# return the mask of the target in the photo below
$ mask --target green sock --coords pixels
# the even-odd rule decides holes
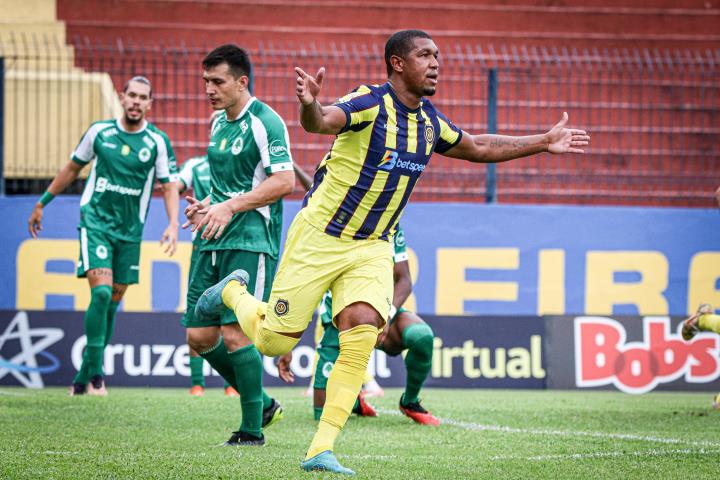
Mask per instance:
[[[313,407],[315,421],[319,421],[321,417],[323,409],[322,407]]]
[[[113,336],[115,325],[115,317],[119,306],[119,302],[111,301],[108,308],[106,327],[105,340],[104,344],[106,348]],[[74,383],[80,383],[87,384],[89,380],[89,362],[87,359],[88,351],[86,350],[83,354],[83,361],[81,367],[74,380]],[[104,375],[104,371],[100,374]]]
[[[264,410],[265,410],[271,406],[273,399],[267,393],[263,387],[262,392],[263,411]]]
[[[251,344],[229,353],[235,373],[235,381],[240,398],[242,414],[242,420],[239,430],[258,437],[262,435],[262,413],[263,407],[262,390],[262,375],[263,369],[261,356],[255,346]]]
[[[106,330],[105,343],[106,347],[111,341],[113,337],[115,329],[115,323],[116,315],[120,302],[111,301],[108,308],[106,323],[107,325]]]
[[[712,331],[716,333],[720,333],[720,315],[712,314],[704,314],[699,317],[698,324],[699,328],[704,331]]]
[[[432,362],[433,341],[434,337],[432,329],[426,324],[422,323],[409,325],[402,333],[404,346],[408,347],[408,352],[405,358],[405,364],[407,372],[406,387],[402,400],[404,405],[418,401],[418,396],[423,384],[431,370]]]
[[[191,373],[191,386],[195,386],[198,385],[204,388],[205,386],[203,371],[203,367],[204,361],[201,356],[190,356],[189,364]]]
[[[235,388],[237,389],[235,382],[235,377],[232,360],[229,355],[225,346],[222,335],[214,347],[205,352],[198,352],[219,374]]]
[[[103,374],[102,367],[105,338],[107,326],[106,322],[112,294],[112,288],[107,285],[101,285],[91,289],[91,301],[84,318],[84,325],[87,341],[86,351],[83,356],[83,361],[80,369],[74,378],[73,383],[87,383],[89,378],[94,376]]]

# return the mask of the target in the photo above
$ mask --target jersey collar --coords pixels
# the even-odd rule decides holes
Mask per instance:
[[[247,111],[251,105],[256,99],[256,97],[252,96],[248,101],[244,107],[235,119],[229,120],[233,122],[238,120],[243,117],[243,116]]]
[[[148,123],[147,120],[143,120],[143,124],[141,128],[138,131],[134,132],[129,132],[123,128],[122,123],[120,118],[116,118],[116,125],[119,130],[123,132],[127,133],[131,135],[138,134],[144,132],[147,127]]]

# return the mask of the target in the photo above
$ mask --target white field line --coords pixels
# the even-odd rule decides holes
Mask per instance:
[[[519,428],[497,425],[488,425],[458,421],[450,419],[440,419],[441,424],[448,425],[472,431],[490,431],[506,433],[511,433],[549,436],[572,437],[588,437],[606,439],[653,442],[663,444],[686,445],[698,447],[720,448],[720,443],[707,441],[694,441],[672,438],[615,433],[586,431],[560,430],[524,428]],[[380,413],[391,415],[402,415],[401,413],[393,410],[381,409],[376,409]]]
[[[690,455],[719,454],[720,450],[706,450],[702,448],[698,449],[689,449],[653,450],[630,452],[623,452],[619,451],[570,454],[545,455],[531,456],[493,456],[488,459],[495,461],[515,460],[534,461],[576,460],[602,458],[631,457],[655,457],[673,455]]]

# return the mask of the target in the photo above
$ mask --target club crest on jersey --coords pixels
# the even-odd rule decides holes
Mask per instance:
[[[129,154],[131,150],[129,145],[125,144],[122,146],[121,153],[124,156],[130,155]]]
[[[148,148],[144,147],[139,151],[138,156],[139,160],[144,163],[150,160],[151,154],[150,150]]]
[[[426,142],[426,143],[431,144],[434,142],[435,135],[434,133],[434,129],[432,125],[426,125],[424,131],[424,135]]]
[[[391,150],[386,150],[386,151],[382,159],[378,165],[378,169],[390,172],[394,168],[397,161],[398,156],[398,152]]]
[[[231,146],[231,151],[233,155],[237,155],[243,150],[244,142],[242,137],[237,137],[233,142]]]
[[[286,315],[289,311],[289,304],[288,300],[282,299],[278,299],[276,303],[274,308],[275,314],[279,316],[282,316]]]
[[[99,245],[96,249],[96,254],[98,258],[102,259],[106,259],[108,255],[108,253],[107,248],[103,245]]]

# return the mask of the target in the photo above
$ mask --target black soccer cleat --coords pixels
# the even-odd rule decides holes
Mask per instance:
[[[108,393],[105,385],[103,377],[100,375],[96,375],[91,378],[89,383],[87,387],[87,394],[93,396],[107,396]]]
[[[274,399],[272,399],[272,404],[262,411],[262,427],[266,428],[280,421],[283,417],[283,411],[281,405]]]
[[[87,390],[87,385],[82,383],[73,383],[70,387],[69,395],[72,396],[82,395],[86,394]]]
[[[260,434],[260,438],[245,432],[237,431],[232,433],[232,435],[228,441],[224,442],[223,446],[263,446],[265,443],[264,435]]]

